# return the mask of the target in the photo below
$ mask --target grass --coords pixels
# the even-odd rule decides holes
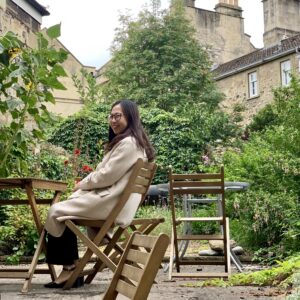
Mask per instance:
[[[253,272],[241,273],[232,275],[227,281],[220,279],[208,280],[196,283],[194,286],[196,287],[205,286],[217,286],[221,287],[238,286],[252,285],[261,286],[270,286],[277,287],[281,289],[286,290],[289,288],[295,288],[299,290],[300,282],[300,254],[282,262],[278,262],[277,266],[269,269]]]

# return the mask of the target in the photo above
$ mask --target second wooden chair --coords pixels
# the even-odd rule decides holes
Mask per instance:
[[[226,216],[225,205],[224,172],[223,166],[219,173],[182,174],[174,174],[170,169],[169,180],[169,190],[170,204],[172,216],[172,231],[170,257],[169,272],[169,279],[176,277],[197,277],[202,278],[218,277],[227,278],[230,274],[229,230],[229,222]],[[189,241],[201,241],[218,240],[223,242],[224,255],[223,260],[205,261],[200,261],[198,255],[193,257],[185,257]],[[177,212],[188,205],[188,201],[195,198],[200,198],[203,203],[210,201],[216,201],[220,207],[216,212],[215,216],[198,217],[187,214],[179,217]],[[180,265],[224,265],[224,272],[180,272]],[[219,228],[218,233],[214,234],[193,233],[192,229],[192,225],[198,223],[200,226],[207,222],[217,223]],[[182,233],[179,231],[179,224],[184,224]],[[173,272],[173,265],[175,261],[176,272]],[[175,197],[179,206],[175,207]],[[184,249],[182,253],[179,252],[180,247]]]

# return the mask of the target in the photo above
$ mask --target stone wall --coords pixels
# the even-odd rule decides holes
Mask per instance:
[[[211,11],[190,7],[186,7],[186,13],[188,18],[196,30],[196,37],[201,45],[207,46],[207,48],[215,65],[224,63],[255,50],[255,48],[250,41],[250,36],[244,33],[244,20],[241,15],[242,13],[241,7],[224,4],[219,4],[215,7],[217,11]]]
[[[272,90],[277,87],[281,87],[281,73],[280,66],[281,62],[289,59],[291,60],[292,70],[294,73],[299,75],[299,59],[298,54],[294,53],[266,63],[261,64],[254,68],[248,68],[248,69],[230,76],[217,80],[217,85],[222,92],[224,93],[225,97],[224,101],[220,105],[223,110],[231,114],[237,106],[241,106],[244,110],[240,113],[243,118],[241,125],[245,125],[249,124],[254,115],[267,104],[273,102],[273,95]],[[257,72],[259,94],[257,97],[249,98],[248,81],[248,74],[255,71]]]

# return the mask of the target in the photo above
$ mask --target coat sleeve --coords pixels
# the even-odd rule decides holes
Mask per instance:
[[[80,181],[76,187],[76,189],[89,190],[97,189],[101,188],[110,187],[127,173],[137,160],[139,150],[135,142],[131,139],[126,138],[119,143],[115,148],[111,150],[112,152],[109,159],[105,165],[101,168],[91,173],[81,181]]]

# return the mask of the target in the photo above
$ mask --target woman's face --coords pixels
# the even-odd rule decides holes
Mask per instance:
[[[127,127],[128,123],[123,112],[120,104],[118,104],[113,107],[109,116],[109,122],[110,126],[115,134],[117,135],[123,132]]]

